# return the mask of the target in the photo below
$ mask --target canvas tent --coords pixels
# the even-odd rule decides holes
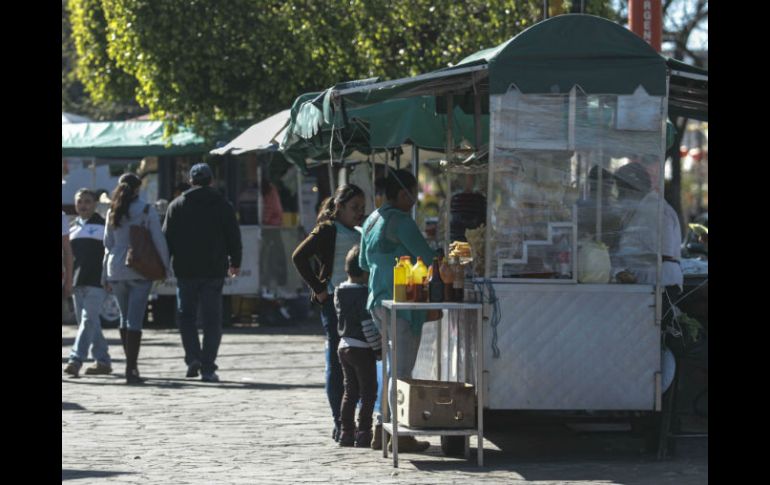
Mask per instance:
[[[708,71],[661,56],[640,38],[621,26],[602,18],[578,14],[558,16],[539,23],[499,45],[470,55],[454,66],[413,77],[384,81],[376,78],[339,84],[321,93],[308,93],[297,98],[291,112],[291,122],[280,147],[295,164],[304,153],[309,158],[335,147],[342,149],[355,145],[361,150],[411,141],[435,149],[446,148],[446,105],[448,92],[452,94],[454,128],[451,141],[456,144],[464,139],[474,141],[474,114],[482,130],[480,146],[488,139],[489,95],[503,94],[513,85],[522,93],[566,93],[575,86],[584,93],[614,93],[632,95],[640,85],[649,96],[668,96],[668,115],[708,120]],[[346,144],[329,139],[335,130]],[[355,131],[356,121],[362,122],[362,128]],[[476,107],[475,96],[480,101]]]
[[[249,152],[264,150],[273,150],[277,148],[278,142],[284,135],[284,131],[290,120],[290,110],[283,110],[251,126],[245,131],[239,135],[225,146],[211,150],[211,155],[225,155],[227,154],[238,155]]]
[[[140,158],[150,156],[168,156],[201,153],[206,151],[206,145],[203,138],[197,135],[190,128],[183,127],[167,141],[163,139],[164,121],[118,121],[116,122],[98,122],[67,124],[62,124],[62,156],[67,156],[110,158]]]

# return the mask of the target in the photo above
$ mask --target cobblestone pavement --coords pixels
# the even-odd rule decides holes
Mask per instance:
[[[288,327],[232,328],[225,330],[218,359],[220,383],[204,383],[197,379],[186,379],[180,337],[175,329],[146,329],[139,360],[140,372],[149,379],[144,386],[125,386],[123,376],[124,356],[116,329],[105,329],[115,370],[114,375],[70,377],[62,373],[62,480],[74,483],[253,484],[335,483],[426,484],[639,484],[700,484],[708,482],[707,439],[679,440],[675,459],[660,462],[640,451],[641,439],[629,433],[577,433],[557,423],[527,426],[496,424],[492,418],[485,421],[485,468],[475,467],[475,437],[471,439],[473,461],[442,456],[439,437],[429,437],[432,447],[423,454],[400,453],[399,469],[392,468],[392,460],[382,458],[381,451],[338,447],[331,439],[331,420],[323,386],[324,342],[318,322],[309,322]],[[73,341],[77,327],[62,325],[62,368]]]

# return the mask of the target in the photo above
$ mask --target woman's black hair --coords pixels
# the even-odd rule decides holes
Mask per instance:
[[[334,195],[325,199],[322,205],[317,218],[317,223],[336,219],[338,207],[345,204],[355,197],[360,196],[364,196],[363,190],[354,184],[345,184],[337,189]]]
[[[118,227],[123,216],[128,216],[129,207],[132,201],[138,197],[138,192],[141,185],[141,179],[135,173],[125,173],[119,179],[118,184],[111,196],[110,219],[109,223],[114,227]]]
[[[390,201],[395,201],[398,196],[399,191],[403,189],[409,190],[417,186],[417,181],[412,173],[402,169],[391,171],[385,179],[385,190],[386,198]]]

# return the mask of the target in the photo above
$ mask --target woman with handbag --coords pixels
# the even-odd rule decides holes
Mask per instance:
[[[163,235],[156,209],[138,196],[142,181],[136,174],[126,173],[120,177],[118,184],[111,196],[112,201],[107,214],[104,239],[105,254],[102,283],[106,290],[116,296],[121,315],[119,332],[126,358],[126,384],[140,384],[145,380],[139,377],[137,363],[142,333],[142,326],[153,279],[165,279],[169,274],[169,254],[166,241]]]

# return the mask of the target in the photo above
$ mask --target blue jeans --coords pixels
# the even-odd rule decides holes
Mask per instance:
[[[342,370],[337,351],[340,339],[337,329],[338,321],[331,294],[323,304],[321,310],[321,320],[327,339],[325,347],[326,353],[326,361],[325,372],[326,382],[325,387],[329,403],[335,423],[339,423],[340,419],[340,412],[344,390],[344,379]]]
[[[201,363],[201,373],[208,374],[214,372],[218,367],[215,363],[222,335],[222,293],[224,282],[224,277],[218,278],[177,278],[177,322],[180,332],[185,353],[185,361],[188,366],[196,362]],[[203,344],[200,343],[196,321],[199,305],[203,331]]]
[[[102,287],[78,286],[73,289],[73,300],[75,313],[79,326],[73,347],[69,355],[70,362],[76,362],[81,365],[88,357],[89,346],[93,357],[97,362],[110,366],[111,360],[108,350],[108,345],[101,328],[100,316],[102,305],[107,295],[106,291]]]
[[[146,310],[148,299],[152,284],[151,281],[143,279],[134,279],[130,280],[121,280],[108,282],[111,284],[113,293],[116,297],[121,314],[120,328],[127,329],[133,331],[141,331]]]

